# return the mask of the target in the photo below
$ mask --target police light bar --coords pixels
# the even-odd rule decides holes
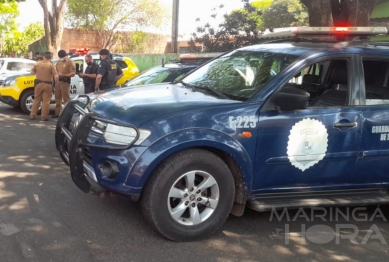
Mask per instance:
[[[366,36],[369,35],[371,36],[383,34],[387,34],[388,32],[387,28],[385,27],[295,27],[297,28],[292,28],[291,32],[292,34],[301,35],[307,35],[305,34],[314,35],[337,35],[341,34],[348,35],[362,35]]]
[[[193,59],[197,58],[197,56],[193,54],[183,54],[179,56],[179,59]]]
[[[71,48],[69,51],[69,53],[78,54],[87,54],[90,50],[90,48]]]
[[[179,59],[209,59],[214,58],[222,54],[222,52],[217,52],[213,53],[206,53],[188,54],[181,54],[179,57]]]

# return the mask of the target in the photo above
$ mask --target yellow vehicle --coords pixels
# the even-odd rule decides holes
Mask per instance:
[[[118,56],[113,56],[113,60],[120,66],[123,72],[123,77],[118,80],[116,84],[117,86],[121,86],[122,85],[127,81],[138,75],[139,75],[140,72],[138,68],[134,62],[128,57]]]
[[[31,74],[20,74],[18,75],[11,75],[0,81],[0,101],[14,107],[20,107],[24,113],[29,114],[31,109],[34,98],[34,85],[35,75]],[[116,55],[114,55],[113,60],[123,69],[123,77],[117,81],[116,85],[119,86],[125,83],[126,81],[131,79],[139,74],[139,70],[135,64],[130,58]],[[72,99],[78,95],[85,94],[83,80],[77,75],[71,78],[70,98]],[[78,73],[84,72],[86,67],[85,57],[81,55],[70,57],[75,62]],[[100,60],[98,55],[93,54],[92,56],[95,62],[99,64]],[[53,93],[52,102],[53,104],[55,101]],[[53,60],[54,64],[57,60]]]

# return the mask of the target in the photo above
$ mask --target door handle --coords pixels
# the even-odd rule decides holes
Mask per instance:
[[[336,128],[350,128],[355,127],[357,126],[357,122],[342,122],[344,123],[337,122],[339,123],[335,123],[334,126]]]

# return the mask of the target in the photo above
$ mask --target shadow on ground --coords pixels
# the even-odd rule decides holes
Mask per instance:
[[[101,198],[81,192],[71,181],[68,168],[61,160],[55,148],[54,141],[55,121],[43,122],[29,121],[27,116],[14,109],[0,106],[0,245],[1,261],[389,261],[389,248],[378,236],[382,234],[384,241],[389,241],[389,226],[386,220],[389,216],[389,206],[376,206],[357,208],[338,208],[289,210],[282,215],[282,211],[258,213],[247,209],[242,218],[230,216],[221,229],[216,234],[205,240],[187,243],[177,243],[166,240],[149,226],[143,218],[138,204],[119,198]]]

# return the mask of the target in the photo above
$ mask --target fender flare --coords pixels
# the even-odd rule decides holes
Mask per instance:
[[[222,132],[210,129],[198,129],[189,129],[181,130],[172,133],[159,139],[149,146],[135,162],[128,175],[125,184],[132,187],[142,188],[156,167],[164,161],[168,157],[176,153],[190,148],[207,147],[220,150],[232,156],[240,167],[243,175],[243,180],[249,193],[251,190],[253,175],[253,164],[248,154],[243,146],[236,140],[227,134]]]

